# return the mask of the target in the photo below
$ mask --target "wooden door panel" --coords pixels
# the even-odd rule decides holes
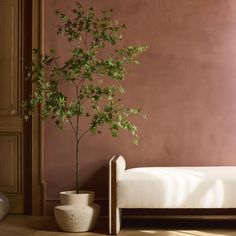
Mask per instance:
[[[0,192],[3,192],[7,194],[10,201],[10,213],[16,214],[20,214],[24,212],[23,191],[23,169],[21,146],[22,148],[22,139],[20,133],[0,133]]]
[[[12,117],[10,120],[9,117],[1,117],[0,115],[0,133],[3,132],[17,132],[22,133],[23,131],[23,125],[22,118],[20,117]],[[0,95],[0,100],[1,98],[1,93]]]
[[[5,170],[0,172],[0,183],[1,189],[5,191],[3,192],[9,191],[16,192],[16,185],[15,178],[16,176],[17,158],[15,150],[16,150],[16,141],[14,136],[2,136],[1,134],[0,139],[0,165],[2,169],[4,169]]]
[[[0,192],[6,193],[10,201],[10,213],[20,214],[24,214],[24,200],[23,165],[24,156],[23,155],[23,139],[24,135],[23,126],[23,121],[20,106],[22,95],[22,89],[23,80],[21,63],[19,58],[22,58],[21,31],[21,0],[0,0],[0,62]]]
[[[0,103],[0,116],[9,116],[16,115],[18,110],[17,98],[18,76],[18,44],[19,40],[18,35],[18,2],[11,0],[0,0],[0,36],[1,34],[0,41],[0,78],[1,82],[0,91],[1,96]]]
[[[6,134],[6,135],[1,134],[0,137],[0,163],[1,169],[5,170],[0,172],[0,186],[1,191],[13,194],[21,194],[21,185],[20,187],[22,177],[21,162],[20,151],[17,150],[20,149],[20,139],[19,135],[12,135],[10,136]]]

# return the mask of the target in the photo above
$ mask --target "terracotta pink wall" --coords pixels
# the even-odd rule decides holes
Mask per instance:
[[[106,133],[99,136],[89,137],[83,141],[81,148],[81,182],[83,189],[95,190],[98,201],[106,203],[107,197],[107,185],[108,179],[107,170],[108,160],[115,154],[121,154],[125,156],[129,167],[138,166],[177,166],[236,165],[236,1],[232,0],[129,0],[125,1],[121,0],[112,1],[106,0],[87,1],[83,0],[82,3],[87,6],[93,6],[97,9],[111,8],[115,9],[115,18],[128,26],[124,35],[125,43],[146,44],[150,47],[148,52],[141,57],[141,65],[133,67],[127,78],[125,87],[127,91],[124,101],[128,104],[139,105],[148,116],[148,120],[139,119],[137,123],[141,139],[138,147],[132,145],[128,135],[121,135],[118,139],[113,139]],[[45,125],[45,178],[47,186],[47,202],[48,208],[57,202],[59,191],[74,188],[74,174],[75,166],[73,158],[74,152],[72,134],[68,128],[63,132],[56,130],[49,120]],[[54,13],[54,9],[62,9],[66,12],[72,9],[75,1],[47,0],[45,4],[45,49],[54,48],[59,51],[62,55],[66,55],[67,49],[63,41],[56,36],[54,27],[57,23]]]

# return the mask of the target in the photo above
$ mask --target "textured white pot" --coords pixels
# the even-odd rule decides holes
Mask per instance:
[[[1,193],[0,194],[0,220],[4,218],[8,213],[9,209],[9,201],[5,194]]]
[[[77,195],[75,191],[60,192],[60,197],[61,205],[54,208],[54,214],[57,222],[59,226],[63,231],[70,232],[84,232],[89,231],[93,229],[96,223],[98,217],[100,213],[100,206],[94,203],[94,192],[88,191],[81,191]]]

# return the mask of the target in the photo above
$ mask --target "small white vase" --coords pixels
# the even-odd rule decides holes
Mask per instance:
[[[59,226],[63,231],[70,232],[84,232],[89,231],[93,229],[96,223],[98,217],[100,213],[100,206],[94,202],[94,192],[88,191],[81,191],[77,195],[75,191],[60,192],[60,197],[61,205],[54,207],[54,214],[57,222]]]
[[[0,193],[0,220],[1,220],[8,214],[9,210],[9,201],[6,195],[2,193]]]

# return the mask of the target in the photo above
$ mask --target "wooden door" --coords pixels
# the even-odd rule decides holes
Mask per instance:
[[[22,32],[23,34],[23,15],[22,1],[18,0],[0,0],[0,192],[6,193],[10,201],[10,213],[17,214],[22,214],[26,213],[25,200],[25,191],[26,187],[24,179],[24,174],[27,170],[24,168],[27,160],[26,155],[26,151],[24,148],[26,140],[25,138],[24,123],[22,116],[21,102],[24,96],[24,62],[24,46]]]

